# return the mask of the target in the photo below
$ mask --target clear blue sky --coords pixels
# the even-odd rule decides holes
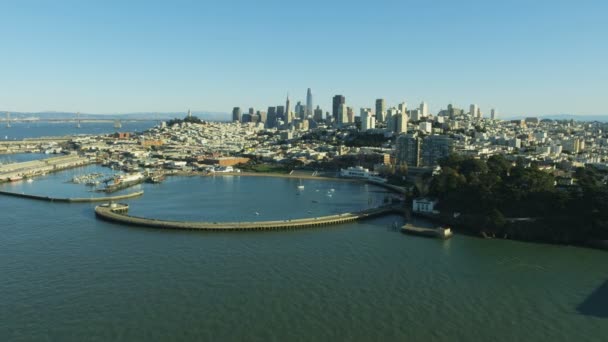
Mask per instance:
[[[426,100],[434,112],[450,103],[464,107],[476,102],[486,113],[494,106],[504,115],[536,115],[562,113],[587,114],[607,114],[608,78],[608,1],[529,0],[525,1],[315,1],[229,1],[52,1],[0,0],[0,110],[23,111],[78,111],[92,113],[204,110],[229,112],[233,106],[263,108],[283,103],[287,91],[294,101],[305,100],[306,88],[311,87],[317,104],[330,111],[331,95],[344,94],[349,105],[371,107],[375,98],[384,97],[390,106],[406,100],[410,107]]]

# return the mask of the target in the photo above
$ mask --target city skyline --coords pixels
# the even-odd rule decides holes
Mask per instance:
[[[175,112],[184,108],[229,113],[234,106],[262,109],[282,103],[286,92],[292,93],[292,101],[306,103],[305,91],[309,87],[313,89],[315,104],[330,113],[334,94],[343,94],[357,114],[359,108],[373,108],[375,99],[383,97],[388,105],[427,102],[432,114],[451,103],[463,108],[474,102],[488,115],[491,108],[500,108],[500,115],[606,114],[602,102],[608,70],[605,66],[608,49],[602,42],[608,31],[608,26],[602,18],[608,5],[599,1],[576,4],[567,1],[540,3],[516,1],[505,4],[490,4],[480,1],[424,4],[411,2],[389,2],[366,4],[312,2],[301,8],[274,1],[266,1],[256,5],[243,2],[224,4],[146,4],[110,2],[99,4],[62,2],[56,3],[0,4],[0,30],[3,34],[3,51],[0,66],[0,110],[19,112],[61,111],[91,113]],[[277,18],[287,18],[280,30],[270,22]],[[283,46],[286,53],[270,53],[275,46]],[[300,49],[303,44],[314,49]]]

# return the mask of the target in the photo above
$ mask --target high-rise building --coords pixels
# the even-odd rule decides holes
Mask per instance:
[[[395,119],[396,115],[398,114],[398,110],[396,108],[392,107],[393,108],[389,108],[386,112],[387,113],[386,118],[386,128],[388,132],[394,132],[396,124]]]
[[[431,135],[426,137],[425,137],[422,143],[422,153],[421,151],[422,164],[425,166],[433,166],[437,165],[440,159],[444,158],[449,156],[452,151],[453,147],[453,140],[449,136],[443,135]]]
[[[285,107],[283,106],[277,106],[276,108],[276,112],[277,120],[285,120]]]
[[[399,113],[394,116],[395,127],[394,125],[394,133],[398,134],[407,133],[407,124],[408,118],[407,114],[406,114]]]
[[[332,106],[332,115],[335,121],[339,122],[340,121],[338,117],[339,115],[339,110],[341,105],[345,104],[345,97],[341,95],[336,95],[333,97]]]
[[[241,111],[240,107],[234,107],[232,113],[232,121],[239,122],[241,121]]]
[[[271,107],[268,107],[267,115],[265,123],[267,128],[273,128],[277,126],[277,114],[276,107]]]
[[[375,109],[376,121],[379,122],[385,122],[386,120],[386,113],[385,100],[383,99],[376,99],[375,105]]]
[[[361,108],[360,110],[361,122],[361,131],[364,132],[375,128],[375,122],[376,120],[370,108]]]
[[[313,116],[313,99],[312,95],[311,88],[308,88],[307,92],[306,103],[306,110],[305,117],[308,118]]]
[[[290,123],[292,120],[290,103],[289,94],[287,94],[286,104],[285,109],[285,121],[286,123]]]
[[[471,117],[471,118],[475,118],[477,115],[478,110],[478,106],[475,104],[471,104],[469,113]]]
[[[318,105],[317,107],[314,111],[313,120],[319,123],[319,122],[323,121],[323,111]]]
[[[355,122],[354,109],[351,107],[347,107],[347,117],[348,123],[353,123]]]
[[[250,107],[248,111],[248,114],[252,116],[255,115],[255,109],[252,107]]]
[[[342,103],[338,108],[338,118],[337,123],[340,127],[341,126],[345,124],[348,123],[348,109],[346,105],[347,104]]]
[[[420,105],[420,116],[424,118],[429,117],[428,106],[426,102],[422,102]]]
[[[257,114],[259,117],[259,122],[265,123],[267,119],[267,112],[263,111],[258,111]]]
[[[191,110],[189,108],[187,115],[188,118],[191,118],[192,116]]]
[[[492,108],[491,111],[491,119],[494,120],[497,118],[497,113],[495,108]]]
[[[405,164],[411,167],[420,167],[421,139],[415,134],[407,134],[399,137],[396,142],[396,160],[397,164]]]
[[[397,105],[399,106],[397,108],[402,114],[407,115],[407,104],[404,102],[401,103]]]
[[[477,108],[476,118],[481,119],[482,117],[482,113],[480,109],[481,108]]]

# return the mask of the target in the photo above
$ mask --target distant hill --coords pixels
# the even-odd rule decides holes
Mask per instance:
[[[522,115],[516,116],[504,117],[503,119],[507,120],[516,119],[523,119],[527,117],[537,117],[540,119],[565,120],[570,120],[588,122],[598,121],[599,122],[608,122],[608,115],[587,115],[565,114],[553,114],[549,115],[541,115],[537,116],[533,115],[521,116]]]
[[[182,118],[186,116],[186,112],[144,112],[140,113],[110,114],[102,114],[80,113],[80,118],[83,120],[91,119],[104,120],[114,120],[118,119],[123,120],[167,120],[175,118]],[[11,119],[28,119],[51,120],[76,119],[76,113],[64,112],[10,112]],[[229,113],[201,111],[193,111],[192,114],[203,120],[212,121],[228,121],[232,118]],[[5,120],[5,111],[0,111],[0,120]]]

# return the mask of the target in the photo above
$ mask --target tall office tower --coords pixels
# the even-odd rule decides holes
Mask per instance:
[[[492,108],[491,111],[491,119],[494,120],[496,119],[497,115],[496,109],[494,108]]]
[[[284,113],[285,118],[285,122],[289,123],[290,121],[291,123],[291,110],[289,96],[287,93],[287,96],[285,110],[285,115]]]
[[[267,119],[267,112],[265,111],[258,111],[257,114],[259,117],[259,122],[265,123]]]
[[[415,134],[407,134],[399,137],[396,141],[396,159],[397,164],[405,164],[411,167],[419,167],[420,165],[421,139]]]
[[[283,106],[277,106],[276,108],[276,112],[277,120],[285,120],[284,113],[285,115],[285,107]]]
[[[419,121],[423,119],[423,118],[419,109],[413,109],[415,110],[408,111],[408,118],[413,121]]]
[[[241,111],[240,107],[234,107],[232,113],[232,121],[240,122],[241,120]]]
[[[394,132],[395,128],[395,117],[398,113],[398,110],[395,108],[391,108],[387,110],[386,121],[386,127],[388,132]]]
[[[317,122],[318,123],[322,121],[323,119],[323,111],[318,105],[317,107],[314,111],[313,120]]]
[[[308,118],[313,116],[313,99],[311,91],[311,88],[308,88],[307,92],[306,103],[306,110],[305,117]]]
[[[191,110],[189,108],[187,115],[188,118],[191,118],[192,116]]]
[[[398,134],[407,133],[407,124],[408,118],[407,114],[404,114],[400,113],[394,116],[394,121],[395,125],[394,128],[394,132]]]
[[[255,109],[252,107],[250,107],[248,111],[249,115],[253,115],[251,116],[255,115]]]
[[[399,106],[397,108],[402,114],[407,115],[407,104],[404,102],[401,103],[397,105]]]
[[[338,114],[339,116],[339,109],[341,105],[345,104],[345,97],[341,95],[336,95],[333,97],[332,106],[332,115],[335,122],[339,121]]]
[[[338,108],[338,118],[337,122],[338,126],[341,126],[347,123],[348,123],[348,110],[346,104],[342,103]]]
[[[271,107],[268,107],[268,109],[265,123],[267,128],[273,128],[277,126],[277,114],[276,107]]]
[[[361,122],[361,131],[364,132],[375,128],[375,122],[376,120],[372,112],[371,108],[361,108],[360,110]]]
[[[453,149],[453,140],[449,136],[443,135],[430,135],[423,139],[422,146],[422,153],[421,151],[422,162],[424,166],[433,166],[437,165],[440,159],[444,158],[449,156]]]
[[[347,117],[348,123],[354,123],[355,121],[354,113],[354,109],[351,107],[347,107]]]
[[[376,99],[375,104],[375,109],[376,121],[379,122],[385,122],[386,120],[386,113],[385,100],[383,99]]]
[[[471,104],[469,113],[471,117],[471,118],[475,118],[477,114],[478,110],[478,106],[475,104]]]
[[[428,117],[429,113],[428,112],[428,106],[426,102],[422,102],[420,105],[420,116],[425,118]]]
[[[478,109],[477,107],[476,118],[481,119],[482,117],[482,113],[479,107]]]

